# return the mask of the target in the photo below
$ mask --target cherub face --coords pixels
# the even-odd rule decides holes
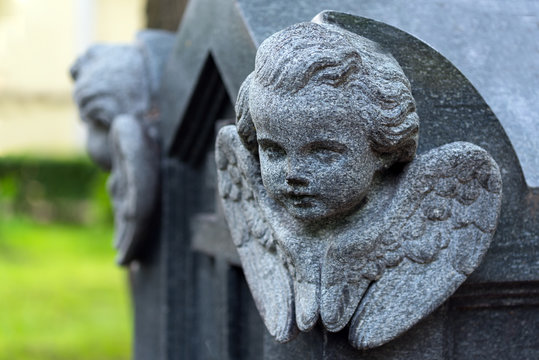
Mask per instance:
[[[374,174],[380,167],[381,161],[371,149],[357,111],[343,95],[343,90],[328,87],[319,93],[314,86],[309,85],[296,94],[283,96],[276,94],[270,90],[255,85],[250,88],[251,92],[250,109],[256,129],[260,158],[262,181],[269,195],[277,201],[293,216],[302,221],[310,222],[338,216],[344,216],[360,204],[369,190]]]
[[[144,83],[144,75],[143,61],[141,55],[124,47],[116,49],[109,46],[109,52],[87,62],[81,69],[76,80],[74,96],[79,108],[81,118],[88,125],[87,141],[86,145],[88,153],[96,163],[106,170],[111,170],[111,156],[108,138],[110,127],[116,116],[123,114],[130,114],[135,115],[145,110],[148,106],[147,88]]]

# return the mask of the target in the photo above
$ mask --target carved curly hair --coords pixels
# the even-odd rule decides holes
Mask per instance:
[[[416,153],[419,124],[419,119],[415,110],[415,102],[412,96],[410,83],[396,60],[376,43],[358,35],[332,25],[308,22],[293,25],[271,36],[262,43],[257,52],[254,71],[249,75],[241,86],[236,104],[237,124],[238,132],[245,146],[253,153],[257,153],[258,149],[255,126],[250,113],[250,87],[253,82],[278,94],[295,93],[306,87],[311,82],[346,89],[350,94],[349,100],[353,107],[357,109],[357,118],[364,126],[369,139],[371,148],[383,158],[387,167],[397,162],[407,162],[412,160]]]

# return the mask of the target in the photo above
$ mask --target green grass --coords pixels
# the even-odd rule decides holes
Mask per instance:
[[[29,359],[50,360],[115,360],[130,358],[132,324],[128,294],[126,272],[114,265],[114,251],[111,247],[112,227],[103,225],[88,227],[78,225],[42,224],[19,218],[0,219],[0,360],[25,360]]]

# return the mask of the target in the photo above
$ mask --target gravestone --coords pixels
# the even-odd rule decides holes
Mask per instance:
[[[539,200],[533,163],[529,156],[536,148],[522,145],[513,123],[527,123],[527,119],[513,119],[508,115],[506,99],[499,99],[505,92],[483,78],[471,67],[470,73],[503,116],[500,122],[473,84],[450,61],[417,38],[390,25],[363,17],[328,11],[320,16],[327,22],[360,35],[379,44],[395,58],[410,82],[421,124],[417,153],[422,154],[452,141],[466,141],[484,148],[498,164],[503,185],[501,210],[498,227],[482,263],[456,291],[434,311],[395,339],[369,350],[357,350],[348,343],[347,331],[329,332],[319,323],[311,330],[284,344],[277,343],[266,329],[251,295],[218,198],[216,165],[214,161],[215,139],[218,129],[235,122],[234,104],[243,81],[254,68],[256,50],[264,39],[289,25],[310,20],[325,7],[380,19],[419,35],[429,35],[434,45],[444,44],[445,34],[429,31],[439,25],[428,13],[444,6],[457,13],[474,14],[481,4],[459,10],[459,2],[411,2],[392,12],[392,5],[375,2],[336,1],[320,4],[316,1],[286,2],[191,0],[177,34],[175,47],[165,70],[160,94],[162,154],[161,161],[161,199],[160,220],[153,233],[160,233],[160,241],[149,253],[130,264],[135,313],[135,359],[345,359],[533,359],[539,356],[538,332],[539,278],[537,211]],[[448,47],[449,59],[466,65],[466,59],[457,48],[463,44],[470,46],[471,35],[463,31],[449,41],[455,48]],[[468,26],[464,15],[456,22]],[[496,10],[503,9],[507,3],[500,1]],[[507,88],[517,86],[513,81],[506,81]],[[537,134],[533,124],[525,128]],[[492,11],[491,16],[509,16]]]

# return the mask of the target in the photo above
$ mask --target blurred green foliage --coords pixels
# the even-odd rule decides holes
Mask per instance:
[[[85,157],[53,158],[20,156],[0,159],[0,360],[91,360],[129,360],[132,323],[125,270],[115,267],[115,252],[111,245],[113,235],[111,206],[105,185],[107,176]]]
[[[0,158],[0,208],[3,214],[27,215],[41,222],[93,223],[112,222],[112,211],[105,184],[108,175],[100,170],[85,157],[61,158],[54,158],[30,156]]]
[[[29,219],[13,218],[0,220],[0,360],[112,360],[129,359],[131,331],[132,327],[126,279],[126,273],[114,265],[114,252],[111,247],[112,227],[103,225],[90,227],[68,224],[39,224]]]

